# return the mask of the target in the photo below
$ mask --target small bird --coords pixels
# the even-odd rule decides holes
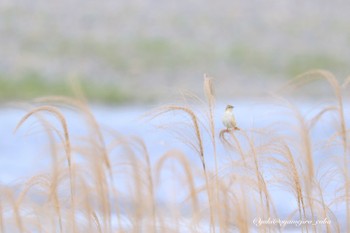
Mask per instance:
[[[223,116],[223,123],[224,125],[227,129],[227,131],[231,129],[236,130],[240,130],[237,126],[236,121],[234,116],[233,111],[234,106],[230,105],[227,105],[225,111],[224,115]]]

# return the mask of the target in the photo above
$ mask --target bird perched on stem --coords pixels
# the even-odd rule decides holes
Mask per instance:
[[[234,106],[230,105],[227,105],[225,111],[224,115],[223,116],[223,123],[227,130],[228,132],[231,129],[236,130],[240,130],[237,126],[236,121],[234,116],[233,111]]]

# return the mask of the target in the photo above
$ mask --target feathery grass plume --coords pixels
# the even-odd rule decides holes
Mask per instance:
[[[270,206],[271,201],[270,200],[270,196],[267,187],[266,182],[261,170],[258,159],[257,157],[259,153],[258,148],[255,144],[253,137],[254,136],[248,136],[243,130],[243,135],[248,143],[249,143],[250,149],[250,153],[248,154],[252,155],[254,163],[254,167],[255,169],[258,186],[259,193],[260,197],[261,207],[264,206],[264,202],[266,202],[266,215],[263,215],[263,217],[267,217],[267,218],[271,217]],[[262,196],[264,193],[264,199],[263,196]]]
[[[203,141],[200,128],[199,125],[199,120],[195,113],[190,109],[191,108],[175,105],[172,105],[168,106],[164,106],[163,108],[159,109],[157,113],[155,114],[154,114],[153,118],[160,115],[170,112],[179,111],[184,113],[189,116],[190,116],[192,122],[192,126],[195,132],[196,140],[198,145],[194,147],[198,153],[200,158],[205,178],[206,184],[206,190],[208,194],[208,198],[210,211],[210,222],[211,232],[215,233],[214,218],[213,214],[214,212],[212,204],[213,200],[211,189],[209,189],[210,183],[209,185],[209,180],[206,165],[204,153]]]
[[[64,116],[63,115],[60,111],[60,110],[54,107],[50,106],[42,106],[35,108],[24,116],[17,125],[15,131],[16,132],[27,119],[33,115],[42,111],[51,113],[52,114],[58,119],[61,125],[63,130],[64,146],[70,177],[70,183],[71,201],[72,207],[73,205],[72,212],[72,216],[73,232],[76,232],[75,219],[74,212],[75,214],[74,205],[75,207],[74,187],[74,183],[72,174],[71,153],[71,147],[68,129],[67,123]]]
[[[214,115],[213,110],[215,106],[215,96],[213,84],[211,78],[207,77],[206,73],[204,76],[204,92],[207,98],[209,113],[209,126],[210,130],[211,140],[213,147],[214,154],[215,166],[216,172],[218,171],[217,156],[216,142],[215,123]]]
[[[36,117],[44,128],[44,132],[45,132],[48,138],[50,153],[52,160],[52,173],[51,177],[52,177],[50,192],[49,197],[49,201],[53,201],[54,203],[53,205],[55,208],[58,220],[59,232],[63,233],[62,223],[61,206],[59,202],[59,198],[58,189],[59,181],[57,180],[59,176],[59,159],[57,143],[55,141],[55,136],[59,137],[59,140],[63,142],[64,140],[62,133],[52,124],[40,114],[36,112]],[[17,107],[22,107],[26,109],[29,108],[29,105],[23,104],[16,104]],[[25,191],[22,191],[21,195]]]
[[[152,168],[148,150],[143,140],[135,136],[131,137],[127,137],[111,132],[114,136],[113,140],[108,147],[110,152],[117,149],[118,147],[122,149],[123,153],[127,160],[125,165],[132,170],[120,171],[124,174],[130,174],[131,178],[127,176],[127,179],[132,179],[134,184],[134,191],[130,186],[130,193],[134,193],[133,201],[132,205],[135,206],[131,210],[132,214],[129,216],[134,218],[133,223],[134,231],[138,232],[142,229],[147,229],[148,231],[155,232],[156,230],[157,221],[159,221],[159,216],[157,215],[152,172]],[[129,199],[131,194],[127,194]],[[130,185],[133,183],[129,182],[127,183]],[[147,221],[143,220],[147,217]],[[118,190],[115,194],[118,195]],[[149,216],[151,220],[150,222]]]
[[[88,101],[85,95],[81,85],[76,77],[73,76],[70,81],[71,81],[71,86],[73,90],[73,91],[77,97],[77,99],[66,99],[62,98],[62,97],[55,100],[54,96],[53,99],[49,98],[48,100],[62,102],[67,104],[70,105],[74,102],[74,106],[81,110],[84,114],[84,115],[87,119],[89,127],[91,124],[93,132],[97,134],[97,138],[102,150],[100,150],[104,153],[102,153],[105,163],[107,167],[110,172],[110,177],[113,182],[113,179],[110,162],[106,149],[105,142],[104,138],[99,125],[93,114],[88,106]]]
[[[19,208],[15,199],[14,193],[11,191],[5,191],[5,197],[7,201],[12,208],[11,207],[12,217],[14,219],[9,219],[10,222],[11,220],[15,222],[15,226],[17,227],[18,231],[18,232],[22,233],[26,232],[26,227],[23,223],[23,216],[21,215],[21,211]]]
[[[216,179],[216,183],[217,195],[216,203],[214,205],[219,213],[219,217],[218,219],[220,228],[220,232],[229,232],[231,228],[231,219],[233,219],[233,215],[232,210],[230,207],[229,203],[233,203],[232,202],[230,198],[230,192],[231,190],[229,184],[222,179]]]
[[[327,71],[323,70],[316,70],[310,71],[305,73],[298,76],[287,85],[284,90],[288,89],[292,90],[311,82],[312,81],[325,79],[329,83],[331,87],[337,102],[337,109],[339,117],[340,123],[339,122],[341,135],[343,142],[344,157],[346,157],[347,143],[348,145],[347,138],[346,128],[346,123],[344,113],[344,109],[342,93],[342,86],[346,87],[349,82],[350,78],[346,79],[343,85],[341,86],[338,81],[333,74]]]
[[[46,210],[50,212],[49,208],[53,207],[55,214],[51,213],[47,217],[53,225],[56,225],[57,218],[54,214],[58,215],[58,224],[60,232],[62,231],[62,220],[61,211],[57,213],[57,208],[54,207],[61,202],[57,200],[52,200],[51,196],[52,189],[57,189],[56,184],[52,184],[52,180],[56,180],[49,175],[43,175],[32,176],[29,181],[25,183],[25,187],[21,191],[18,196],[16,202],[17,209],[21,209],[25,208],[27,213],[25,219],[29,220],[31,215],[39,215],[38,221],[42,215]],[[40,221],[35,224],[31,224],[27,220],[25,224],[29,229],[33,229],[33,227],[41,228],[43,227]],[[43,199],[46,201],[38,202],[33,202],[33,198],[36,199]]]
[[[325,219],[329,216],[331,216],[332,211],[329,209],[325,202],[324,195],[321,187],[320,182],[317,182],[315,186],[318,188],[320,199],[318,204],[320,205],[318,213],[321,213],[321,219]],[[329,225],[327,223],[326,227],[326,231],[328,232],[332,232]],[[328,213],[329,212],[331,213]]]
[[[238,191],[240,197],[236,198],[236,202],[235,202],[237,206],[236,209],[236,215],[234,219],[236,220],[235,222],[235,226],[238,228],[239,232],[246,233],[248,233],[250,228],[249,226],[250,224],[250,219],[249,212],[248,207],[249,209],[249,204],[246,197],[246,189],[242,182],[241,184]]]
[[[214,150],[214,156],[216,156],[216,146],[215,127],[215,123],[213,110],[215,106],[215,96],[214,89],[212,81],[213,80],[205,75],[204,76],[204,92],[207,98],[208,105],[209,111],[209,121],[211,137],[212,142]],[[217,165],[216,163],[216,167],[217,169]]]
[[[179,111],[184,113],[189,116],[190,116],[192,123],[193,128],[195,132],[196,140],[196,146],[194,147],[197,152],[198,152],[200,160],[201,160],[202,167],[204,172],[206,172],[206,165],[204,155],[204,150],[202,137],[199,125],[199,120],[195,113],[190,109],[191,108],[175,105],[168,105],[170,106],[165,106],[159,109],[157,113],[153,114],[153,118],[158,117],[156,116],[162,115],[169,112]]]
[[[224,129],[220,131],[219,136],[220,139],[223,145],[229,150],[236,150],[244,163],[245,165],[246,163],[246,156],[241,144],[238,140],[234,132],[230,130]],[[229,138],[227,138],[224,136],[228,134],[231,137]],[[230,140],[230,138],[234,141],[234,145]]]
[[[343,121],[344,115],[343,109],[344,109],[343,103],[342,92],[342,87],[346,87],[349,82],[350,82],[350,78],[349,78],[345,81],[343,85],[340,85],[338,81],[333,74],[327,71],[323,70],[313,70],[315,71],[310,71],[305,73],[298,76],[294,79],[289,82],[282,90],[288,90],[292,91],[296,89],[301,86],[303,86],[310,82],[323,79],[327,81],[330,85],[337,102],[340,120],[340,124],[342,132],[346,129],[346,126]],[[343,139],[345,143],[347,141]],[[343,135],[344,137],[347,135]]]
[[[86,125],[90,128],[90,134],[88,138],[90,142],[98,152],[93,156],[102,156],[103,163],[95,163],[96,166],[102,166],[102,167],[97,169],[103,170],[103,166],[107,168],[109,179],[101,179],[98,185],[103,188],[107,189],[106,192],[101,192],[100,194],[106,195],[103,199],[104,212],[106,216],[104,225],[108,226],[108,228],[111,228],[110,224],[111,222],[111,214],[110,203],[108,203],[110,199],[110,193],[108,189],[113,187],[107,184],[109,182],[113,184],[113,172],[110,163],[110,161],[106,147],[104,137],[101,129],[89,107],[80,85],[76,81],[72,84],[74,92],[78,97],[78,99],[62,96],[53,96],[38,98],[35,99],[34,102],[39,103],[48,103],[52,105],[58,105],[67,108],[72,108],[81,112],[87,123]],[[96,174],[102,175],[103,173],[96,172]]]
[[[224,145],[228,144],[229,149],[233,149],[239,153],[243,166],[247,169],[252,169],[255,171],[254,178],[256,181],[256,187],[258,191],[260,203],[261,210],[262,212],[260,216],[268,218],[272,216],[271,209],[272,202],[268,190],[266,181],[262,173],[260,164],[261,162],[258,157],[262,156],[263,151],[267,149],[270,145],[270,141],[265,145],[259,146],[255,144],[255,135],[260,135],[252,131],[250,135],[245,131],[241,131],[240,134],[243,138],[238,139],[233,131],[224,129],[220,133],[220,138]],[[230,138],[235,142],[233,144],[225,138],[225,134],[229,134]],[[246,153],[243,149],[242,142],[244,138],[244,144],[247,144],[248,148]],[[266,135],[262,135],[262,137],[266,137]]]
[[[342,226],[341,215],[348,206],[344,205],[349,203],[349,153],[348,132],[346,121],[345,100],[341,93],[335,95],[337,102],[319,109],[312,115],[306,115],[298,108],[289,103],[285,104],[289,114],[293,119],[293,124],[280,118],[274,119],[268,127],[259,127],[238,131],[222,130],[216,139],[215,129],[215,99],[212,80],[205,76],[204,87],[207,103],[200,105],[206,114],[197,111],[196,105],[189,107],[174,105],[166,106],[155,112],[154,116],[176,112],[186,119],[169,129],[177,128],[179,138],[196,150],[195,156],[199,156],[200,164],[189,164],[191,153],[184,153],[178,148],[169,148],[159,157],[148,151],[148,146],[140,137],[122,135],[109,128],[102,128],[97,122],[88,106],[86,99],[79,94],[78,100],[64,97],[53,97],[37,99],[36,104],[49,104],[32,109],[18,124],[17,129],[31,116],[35,115],[47,133],[52,159],[51,171],[33,176],[25,183],[12,188],[0,186],[0,231],[4,232],[98,232],[102,233],[123,232],[194,232],[215,231],[223,233],[236,231],[283,232],[285,228],[265,225],[258,227],[252,226],[252,217],[270,218],[288,218],[285,220],[320,220],[326,218],[332,221],[331,225],[308,226],[304,224],[295,229],[304,232],[346,232],[348,228]],[[72,108],[82,115],[90,131],[86,135],[74,138],[63,115],[58,107]],[[172,182],[181,186],[184,198],[179,201],[177,193],[158,202],[158,195],[162,193],[165,184],[164,179],[169,163],[175,164],[175,171],[171,172]],[[292,194],[292,208],[282,214],[276,204],[271,187],[277,187],[288,194]],[[336,94],[346,87],[350,81],[345,81],[342,87],[327,74],[321,72],[309,76],[325,76]],[[333,116],[334,123],[326,126],[330,129],[320,139],[314,136],[328,118]],[[301,79],[302,85],[297,80],[295,86],[306,85],[306,81],[319,79],[319,77]],[[209,160],[211,155],[220,156],[213,167]],[[47,111],[54,116],[53,120],[46,117]],[[334,190],[334,196],[329,194],[329,189]],[[60,123],[59,127],[55,126],[56,118]],[[66,150],[61,153],[59,145]],[[323,157],[318,157],[321,152]]]
[[[57,110],[57,108],[50,106],[41,106],[34,109],[25,115],[20,121],[17,125],[15,131],[16,132],[21,126],[30,116],[34,115],[39,112],[44,111],[46,111],[54,115],[59,121],[60,122],[63,129],[64,147],[69,168],[70,166],[71,168],[71,148],[69,136],[68,127],[65,118],[58,108]]]
[[[155,232],[156,222],[156,210],[154,185],[152,173],[152,166],[150,160],[150,156],[146,145],[144,141],[141,139],[137,137],[133,137],[132,140],[133,141],[139,146],[141,151],[140,151],[143,156],[144,154],[144,158],[146,162],[146,170],[148,185],[149,199],[150,199],[152,218],[153,222],[151,230]]]
[[[294,159],[294,155],[289,147],[285,142],[281,141],[281,145],[274,145],[273,150],[275,156],[269,156],[268,161],[276,166],[274,168],[276,172],[282,175],[278,181],[282,187],[291,189],[293,194],[296,196],[299,216],[299,220],[307,219],[307,214],[305,209],[306,209],[304,201],[303,190],[299,173],[299,169],[298,169]],[[306,226],[302,226],[301,225],[302,229]]]
[[[110,170],[110,163],[106,149],[106,147],[104,141],[105,141],[102,132],[98,123],[90,109],[88,105],[85,101],[84,97],[80,97],[84,99],[83,100],[62,96],[48,96],[50,97],[46,97],[36,98],[33,102],[43,104],[47,103],[51,105],[59,105],[67,108],[72,107],[76,110],[80,110],[83,114],[83,117],[85,117],[87,122],[87,126],[91,127],[92,137],[92,135],[96,135],[98,144],[101,148],[103,159],[108,169]],[[79,94],[79,96],[81,95],[83,94]]]
[[[342,87],[346,87],[350,81],[348,77],[343,84],[344,85],[340,85],[338,81],[333,74],[327,71],[323,70],[313,70],[315,71],[310,71],[298,76],[288,84],[287,88],[293,89],[291,87],[295,88],[306,84],[316,80],[326,80],[331,87],[337,103],[337,105],[335,108],[338,114],[339,126],[339,135],[342,141],[343,159],[343,174],[344,184],[348,183],[350,179],[349,169],[348,148],[349,146],[347,133],[347,127],[345,119],[343,98],[342,91]],[[345,200],[346,209],[346,213],[347,219],[350,219],[350,198]],[[350,197],[350,189],[349,185],[344,185],[345,196]],[[347,224],[347,230],[350,231],[350,222],[348,221]]]
[[[199,212],[199,204],[197,196],[197,193],[194,181],[194,179],[191,167],[189,162],[185,155],[180,151],[175,150],[171,150],[162,155],[162,157],[158,160],[156,165],[157,183],[160,183],[159,180],[161,176],[161,172],[164,165],[167,160],[173,159],[179,162],[177,163],[182,167],[184,171],[186,176],[186,180],[188,181],[189,190],[190,194],[189,195],[191,202],[195,219]]]
[[[215,99],[215,92],[213,83],[212,78],[208,77],[205,73],[204,75],[204,92],[206,96],[208,105],[208,115],[209,129],[209,133],[211,137],[211,141],[213,149],[215,168],[215,175],[214,173],[215,181],[215,189],[213,190],[213,194],[216,200],[216,203],[219,203],[218,190],[219,189],[218,184],[219,183],[217,174],[218,172],[217,150],[216,140],[215,119],[214,115]],[[224,217],[222,216],[221,215],[221,211],[217,209],[217,213],[220,226],[220,229],[224,227],[222,221],[219,221]]]
[[[142,156],[145,163],[145,164],[140,163],[140,167],[135,169],[137,169],[142,171],[147,174],[146,175],[147,178],[143,181],[146,183],[146,192],[141,192],[146,195],[144,199],[148,200],[143,208],[145,210],[149,210],[151,213],[152,224],[149,224],[148,230],[151,232],[155,232],[156,230],[157,215],[156,214],[156,205],[154,189],[154,185],[152,173],[152,168],[150,160],[150,156],[146,145],[142,139],[136,136],[133,136],[129,139],[125,139],[124,144],[124,146],[128,146],[129,148]],[[140,175],[140,178],[144,176]],[[149,215],[147,214],[142,214],[145,215]],[[149,206],[146,205],[149,204]]]
[[[309,194],[306,191],[304,192],[306,186],[301,184],[306,183],[301,181],[299,173],[303,173],[303,169],[300,164],[296,164],[294,160],[295,155],[293,155],[291,150],[288,144],[282,139],[278,144],[274,145],[274,152],[275,156],[271,156],[268,158],[270,163],[275,165],[274,169],[276,173],[283,174],[282,176],[279,176],[279,182],[282,188],[290,188],[297,199],[299,216],[299,220],[303,220],[307,219],[308,213],[306,213],[306,208],[314,212],[318,219],[323,219],[331,217],[333,223],[334,214],[332,212],[329,208],[330,205],[327,205],[324,198],[323,190],[327,190],[327,187],[321,188],[320,182],[326,179],[333,179],[335,176],[327,172],[317,179],[316,174],[313,180],[313,192]],[[331,231],[329,225],[324,225],[313,226],[314,230],[322,231],[322,227],[326,228],[327,232],[339,232],[339,226],[335,224],[332,224],[334,229],[337,229]],[[308,205],[305,205],[304,196],[306,196],[306,199],[312,199],[312,206]],[[300,226],[302,230],[308,231],[308,225]],[[293,212],[288,219],[293,219],[295,212]],[[321,165],[314,171],[321,171]]]
[[[295,117],[297,121],[297,134],[300,138],[299,142],[294,146],[301,152],[299,157],[303,160],[301,171],[302,177],[304,182],[305,198],[306,199],[308,208],[311,214],[311,220],[316,222],[317,214],[315,211],[315,207],[316,201],[313,197],[313,195],[315,188],[315,184],[316,180],[315,173],[314,148],[314,143],[311,137],[311,132],[310,125],[297,107],[287,102],[287,107],[292,113]],[[316,231],[316,226],[312,226],[313,230]]]
[[[194,128],[196,143],[193,143],[193,139],[189,138],[186,140],[183,139],[185,135],[182,131],[178,134],[180,135],[179,139],[189,145],[197,151],[201,160],[203,170],[206,177],[206,184],[209,185],[208,171],[205,160],[203,143],[202,130],[206,132],[210,135],[212,147],[213,147],[214,158],[217,170],[216,146],[215,127],[213,111],[215,101],[214,94],[214,90],[211,79],[206,76],[204,78],[204,91],[207,97],[209,109],[209,113],[207,116],[208,124],[204,124],[200,122],[200,116],[196,113],[190,108],[176,105],[172,105],[166,106],[158,110],[157,114],[151,114],[155,117],[169,112],[179,111],[186,114],[183,115],[189,116],[191,120],[190,128]],[[216,196],[214,187],[212,190],[208,185],[206,190],[208,194],[209,203],[212,207],[213,198]],[[200,103],[204,103],[202,100],[190,93],[186,95],[192,99],[196,100]],[[211,222],[212,232],[215,232],[214,223],[214,212],[211,212]],[[185,97],[185,103],[187,100]]]
[[[100,163],[100,160],[93,162],[94,168],[100,171],[104,171],[104,165],[109,173],[109,180],[104,178],[100,179],[97,183],[97,187],[99,187],[100,195],[104,195],[104,198],[101,198],[103,208],[104,208],[103,212],[105,216],[104,220],[104,224],[109,230],[111,227],[111,211],[110,207],[111,205],[109,202],[110,198],[109,195],[115,191],[109,192],[109,188],[113,189],[113,184],[112,186],[108,185],[108,181],[112,184],[114,183],[113,178],[110,162],[106,148],[103,135],[99,125],[93,114],[88,106],[87,101],[83,94],[83,93],[78,84],[75,84],[75,92],[80,99],[75,99],[67,97],[59,96],[53,96],[34,99],[36,103],[49,103],[55,105],[61,105],[64,107],[68,108],[72,107],[76,110],[82,111],[82,115],[86,120],[87,124],[86,125],[90,128],[91,132],[88,138],[89,144],[93,146],[91,150],[94,150],[96,153],[92,156],[100,156],[103,158]],[[104,177],[104,172],[96,172],[95,174],[101,177]],[[88,152],[83,155],[89,154]]]

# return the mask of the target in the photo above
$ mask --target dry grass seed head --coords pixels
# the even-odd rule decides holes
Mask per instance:
[[[199,205],[197,197],[197,193],[196,189],[192,172],[191,166],[188,160],[185,155],[182,152],[175,150],[172,151],[169,151],[162,156],[158,161],[156,165],[157,183],[160,183],[159,178],[160,180],[161,175],[160,175],[164,165],[167,160],[173,159],[178,162],[178,166],[179,164],[183,169],[185,173],[189,188],[192,205],[196,213],[199,209]]]

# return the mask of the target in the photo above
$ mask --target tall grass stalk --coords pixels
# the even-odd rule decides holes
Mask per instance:
[[[217,124],[216,107],[213,80],[207,76],[204,77],[204,91],[206,106],[199,110],[193,103],[167,105],[151,112],[151,119],[165,115],[173,128],[167,128],[171,133],[176,132],[179,139],[195,151],[187,151],[177,144],[164,144],[160,154],[149,149],[149,142],[136,135],[121,134],[114,129],[101,127],[92,112],[79,86],[75,86],[77,99],[57,96],[38,98],[33,101],[34,106],[19,122],[15,130],[19,130],[33,115],[40,122],[48,142],[51,165],[43,171],[13,185],[0,185],[0,231],[5,233],[46,232],[58,233],[171,232],[203,233],[208,232],[285,232],[284,226],[266,225],[257,226],[252,223],[254,218],[287,218],[284,220],[320,220],[325,217],[333,221],[331,225],[302,225],[294,229],[303,232],[350,232],[350,223],[345,221],[350,218],[350,189],[348,128],[344,91],[350,81],[350,77],[341,86],[334,76],[328,72],[319,70],[303,74],[288,84],[287,90],[306,85],[312,81],[326,80],[332,91],[334,103],[317,110],[313,115],[307,115],[291,102],[279,97],[279,103],[283,103],[283,110],[291,120],[283,122],[283,115],[271,121],[270,126],[254,127],[237,118],[241,131],[223,129]],[[88,130],[86,134],[75,137],[62,109],[69,109],[77,113]],[[287,195],[285,202],[291,200],[291,209],[278,206],[273,192],[276,188]],[[321,140],[313,136],[322,125],[325,119],[335,125],[326,125],[331,132],[325,132]],[[339,211],[344,211],[345,220],[340,216]],[[329,195],[329,189],[334,190],[334,196]]]
[[[41,106],[34,109],[28,113],[21,119],[16,128],[15,131],[17,131],[21,126],[28,118],[34,114],[44,111],[48,112],[54,115],[59,121],[62,127],[63,131],[64,147],[67,161],[68,165],[70,181],[70,188],[71,206],[72,204],[71,213],[71,219],[73,227],[73,232],[76,232],[75,213],[75,204],[74,183],[74,178],[72,174],[71,149],[70,141],[67,123],[64,116],[63,115],[60,111],[60,110],[54,107],[50,106]]]
[[[326,80],[332,89],[337,104],[336,107],[336,111],[338,115],[339,125],[339,135],[342,141],[343,155],[343,162],[344,166],[343,171],[345,195],[346,197],[350,197],[350,189],[349,185],[345,185],[350,181],[348,154],[348,143],[347,128],[345,119],[344,108],[343,100],[342,87],[346,87],[350,79],[345,80],[344,84],[340,85],[338,81],[333,74],[327,71],[323,70],[313,70],[315,71],[310,71],[299,76],[291,83],[291,85],[298,86],[302,86],[309,82],[322,79]],[[350,220],[350,198],[346,198],[345,205],[346,203],[346,218]],[[350,221],[347,221],[347,231],[350,231]]]

